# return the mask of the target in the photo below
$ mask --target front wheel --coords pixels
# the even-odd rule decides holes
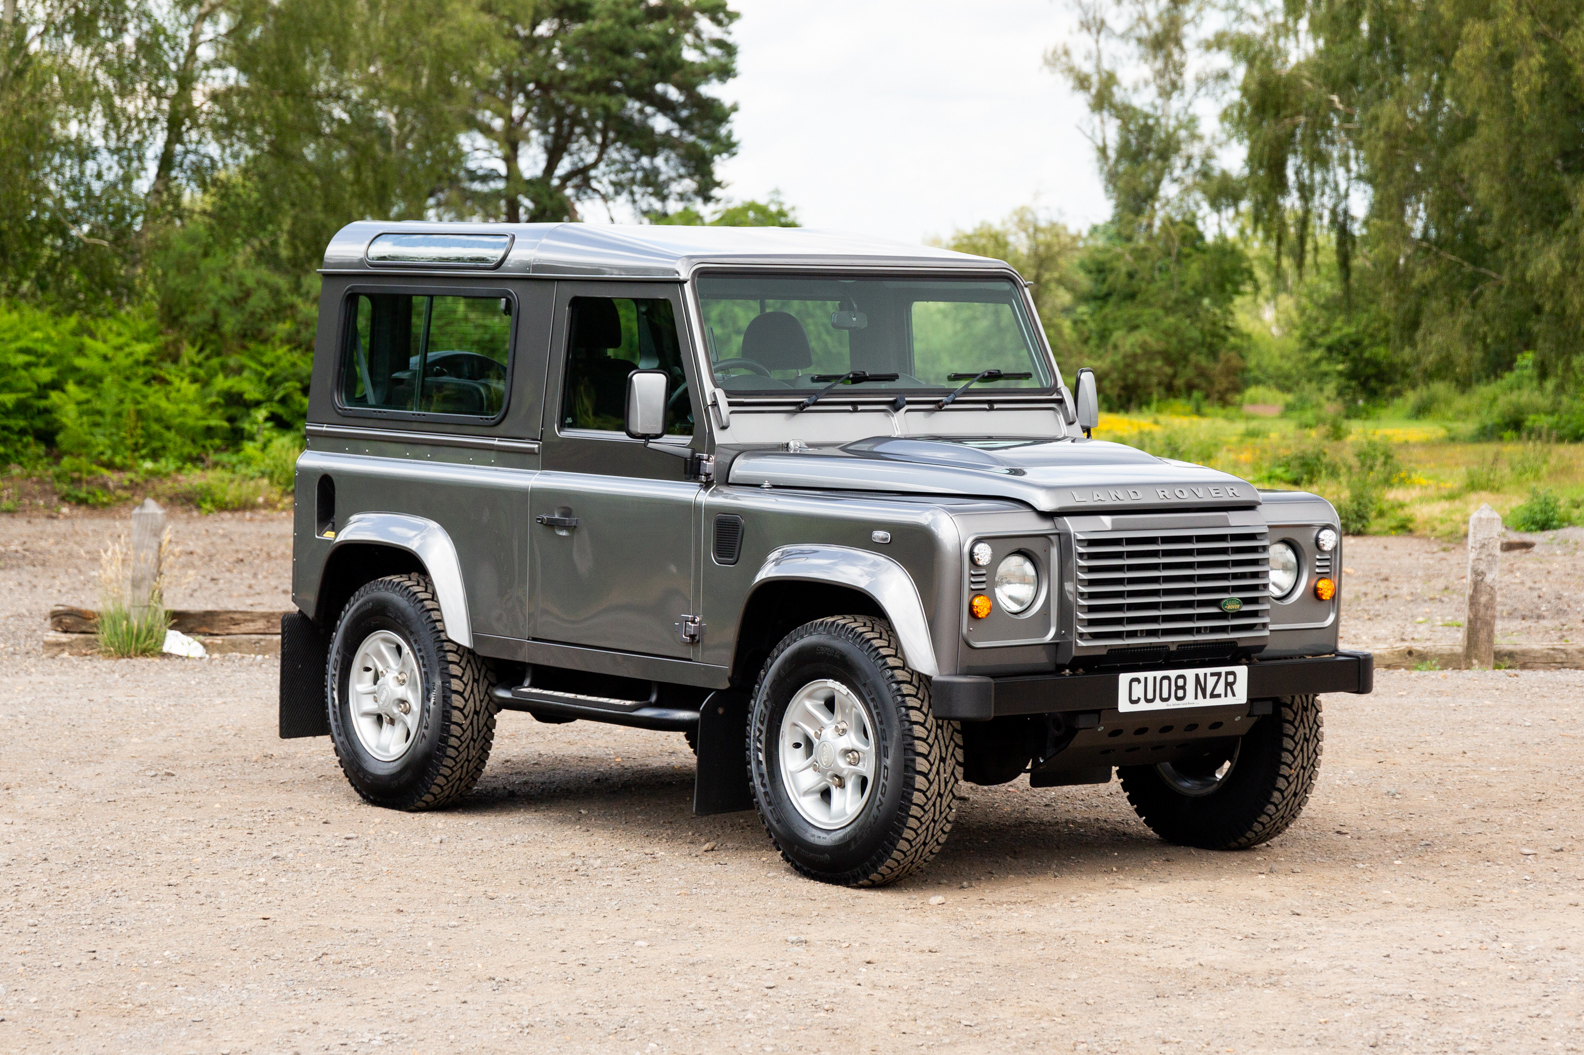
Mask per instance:
[[[1299,816],[1314,786],[1322,751],[1323,731],[1321,710],[1317,697],[1310,695],[1273,700],[1272,714],[1259,718],[1247,734],[1194,758],[1153,765],[1118,768],[1122,789],[1140,819],[1163,839],[1177,844],[1216,850],[1244,849],[1269,841],[1287,829]]]
[[[409,574],[376,579],[358,590],[343,609],[331,644],[327,685],[332,739],[341,768],[358,794],[373,804],[404,810],[432,809],[452,804],[472,789],[484,768],[491,749],[496,713],[483,660],[446,637],[442,617],[428,577]]]
[[[956,723],[935,719],[931,711],[928,680],[907,668],[888,622],[870,617],[842,616],[809,622],[784,638],[767,660],[754,694],[750,717],[749,774],[757,809],[775,845],[794,868],[813,879],[851,886],[876,886],[893,882],[923,867],[943,846],[953,819],[953,795],[962,773],[961,739]]]

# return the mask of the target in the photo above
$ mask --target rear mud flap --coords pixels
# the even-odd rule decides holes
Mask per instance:
[[[326,691],[329,638],[304,613],[294,612],[282,616],[279,694],[279,737],[283,739],[330,735]]]

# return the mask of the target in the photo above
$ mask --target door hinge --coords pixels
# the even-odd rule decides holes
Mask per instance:
[[[699,641],[706,626],[699,615],[683,614],[680,619],[675,625],[680,641],[685,644],[694,644]]]

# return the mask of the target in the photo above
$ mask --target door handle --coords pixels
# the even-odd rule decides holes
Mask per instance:
[[[535,518],[537,523],[554,528],[558,531],[574,529],[579,525],[579,520],[576,516],[556,515],[539,515]]]

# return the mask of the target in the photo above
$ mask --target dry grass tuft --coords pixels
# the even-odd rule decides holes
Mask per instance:
[[[117,541],[101,553],[99,614],[97,628],[100,651],[108,655],[124,658],[157,655],[162,653],[169,617],[163,603],[164,577],[163,572],[146,598],[132,598],[131,572],[129,555],[121,542]],[[170,532],[168,528],[160,545],[160,568],[165,568],[173,551]]]

